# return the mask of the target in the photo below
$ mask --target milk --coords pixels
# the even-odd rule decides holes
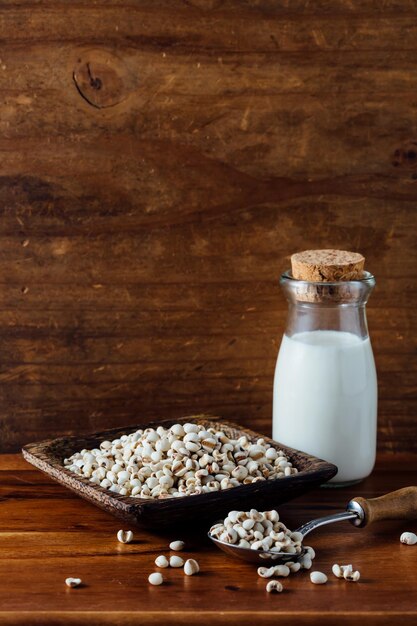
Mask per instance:
[[[362,479],[370,474],[374,465],[376,449],[377,387],[375,364],[369,338],[363,339],[349,332],[325,330],[298,333],[291,336],[284,335],[278,356],[275,374],[273,409],[273,438],[283,444],[308,453],[338,465],[339,471],[331,482],[343,483]]]

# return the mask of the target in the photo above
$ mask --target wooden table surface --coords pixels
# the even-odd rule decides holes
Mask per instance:
[[[364,529],[356,529],[346,522],[315,533],[309,540],[318,553],[313,567],[329,574],[329,582],[323,586],[313,586],[305,572],[283,580],[285,591],[280,595],[266,594],[264,580],[259,578],[252,565],[227,558],[205,540],[204,535],[174,532],[168,538],[137,528],[134,544],[122,545],[116,541],[116,532],[123,525],[117,519],[85,502],[32,468],[16,455],[2,455],[0,461],[0,623],[5,624],[229,624],[322,624],[399,624],[403,626],[417,624],[417,546],[400,545],[399,536],[405,530],[416,531],[416,523],[388,522]],[[417,458],[409,456],[380,457],[372,476],[361,485],[341,490],[319,489],[281,508],[281,517],[293,528],[298,523],[342,508],[353,495],[373,497],[390,490],[417,483]],[[164,570],[169,584],[154,588],[147,583],[148,574],[154,570],[153,561],[158,554],[166,553],[169,540],[183,538],[189,546],[186,555],[197,557],[202,570],[198,576],[186,577],[181,570]],[[361,581],[356,584],[337,579],[330,573],[333,562],[351,563],[361,571]],[[81,588],[69,590],[64,583],[67,576],[81,577],[86,584]]]

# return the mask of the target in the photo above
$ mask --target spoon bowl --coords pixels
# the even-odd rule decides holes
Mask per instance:
[[[297,554],[291,554],[287,553],[256,550],[246,548],[224,542],[212,536],[209,531],[208,536],[216,546],[227,554],[236,558],[260,565],[275,564],[279,564],[297,560],[305,554],[306,550],[302,548],[301,552]]]

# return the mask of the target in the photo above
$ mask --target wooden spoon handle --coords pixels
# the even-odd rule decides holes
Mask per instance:
[[[348,506],[348,510],[351,503],[355,503],[360,506],[364,514],[363,520],[358,525],[363,526],[377,521],[393,519],[406,519],[413,520],[417,519],[417,486],[409,486],[373,499],[367,499],[360,497],[355,497]]]

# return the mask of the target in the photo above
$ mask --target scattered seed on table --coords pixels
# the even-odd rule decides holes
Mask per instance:
[[[342,570],[340,565],[336,563],[332,565],[332,572],[336,578],[343,578],[343,570]]]
[[[169,567],[169,562],[167,558],[163,555],[159,555],[155,560],[155,564],[156,566],[161,568],[165,568]]]
[[[417,543],[417,536],[415,533],[409,532],[405,532],[401,534],[400,539],[401,543],[409,545],[413,545]]]
[[[170,567],[176,568],[183,567],[184,563],[184,559],[179,556],[178,556],[175,555],[170,557],[169,562]]]
[[[335,576],[339,578],[345,578],[353,574],[353,568],[352,564],[345,565],[341,565],[335,564],[332,567],[332,571]]]
[[[355,582],[359,581],[360,577],[360,572],[358,571],[351,571],[345,570],[343,574],[344,579],[348,581]]]
[[[283,587],[279,580],[271,580],[267,583],[266,587],[266,591],[269,593],[273,592],[278,593],[282,592],[283,591]]]
[[[184,572],[187,576],[191,576],[197,574],[200,570],[200,568],[198,562],[194,559],[189,559],[185,562],[184,567]]]
[[[323,573],[319,571],[314,571],[310,573],[310,579],[313,584],[325,584],[328,580],[326,575]]]
[[[80,578],[74,578],[70,577],[65,580],[65,583],[68,587],[73,588],[77,587],[81,585],[82,581]]]
[[[117,534],[117,537],[118,541],[124,544],[129,543],[133,540],[133,532],[129,530],[127,531],[123,530],[119,530]]]
[[[170,550],[177,551],[182,551],[184,548],[185,544],[184,542],[180,540],[175,540],[177,541],[172,541],[169,545]]]
[[[162,574],[159,572],[154,572],[149,575],[148,580],[150,584],[156,586],[161,585],[164,581]]]
[[[344,565],[334,564],[332,567],[332,571],[334,575],[338,578],[342,578],[349,579],[351,580],[350,576],[354,573],[352,564]]]

